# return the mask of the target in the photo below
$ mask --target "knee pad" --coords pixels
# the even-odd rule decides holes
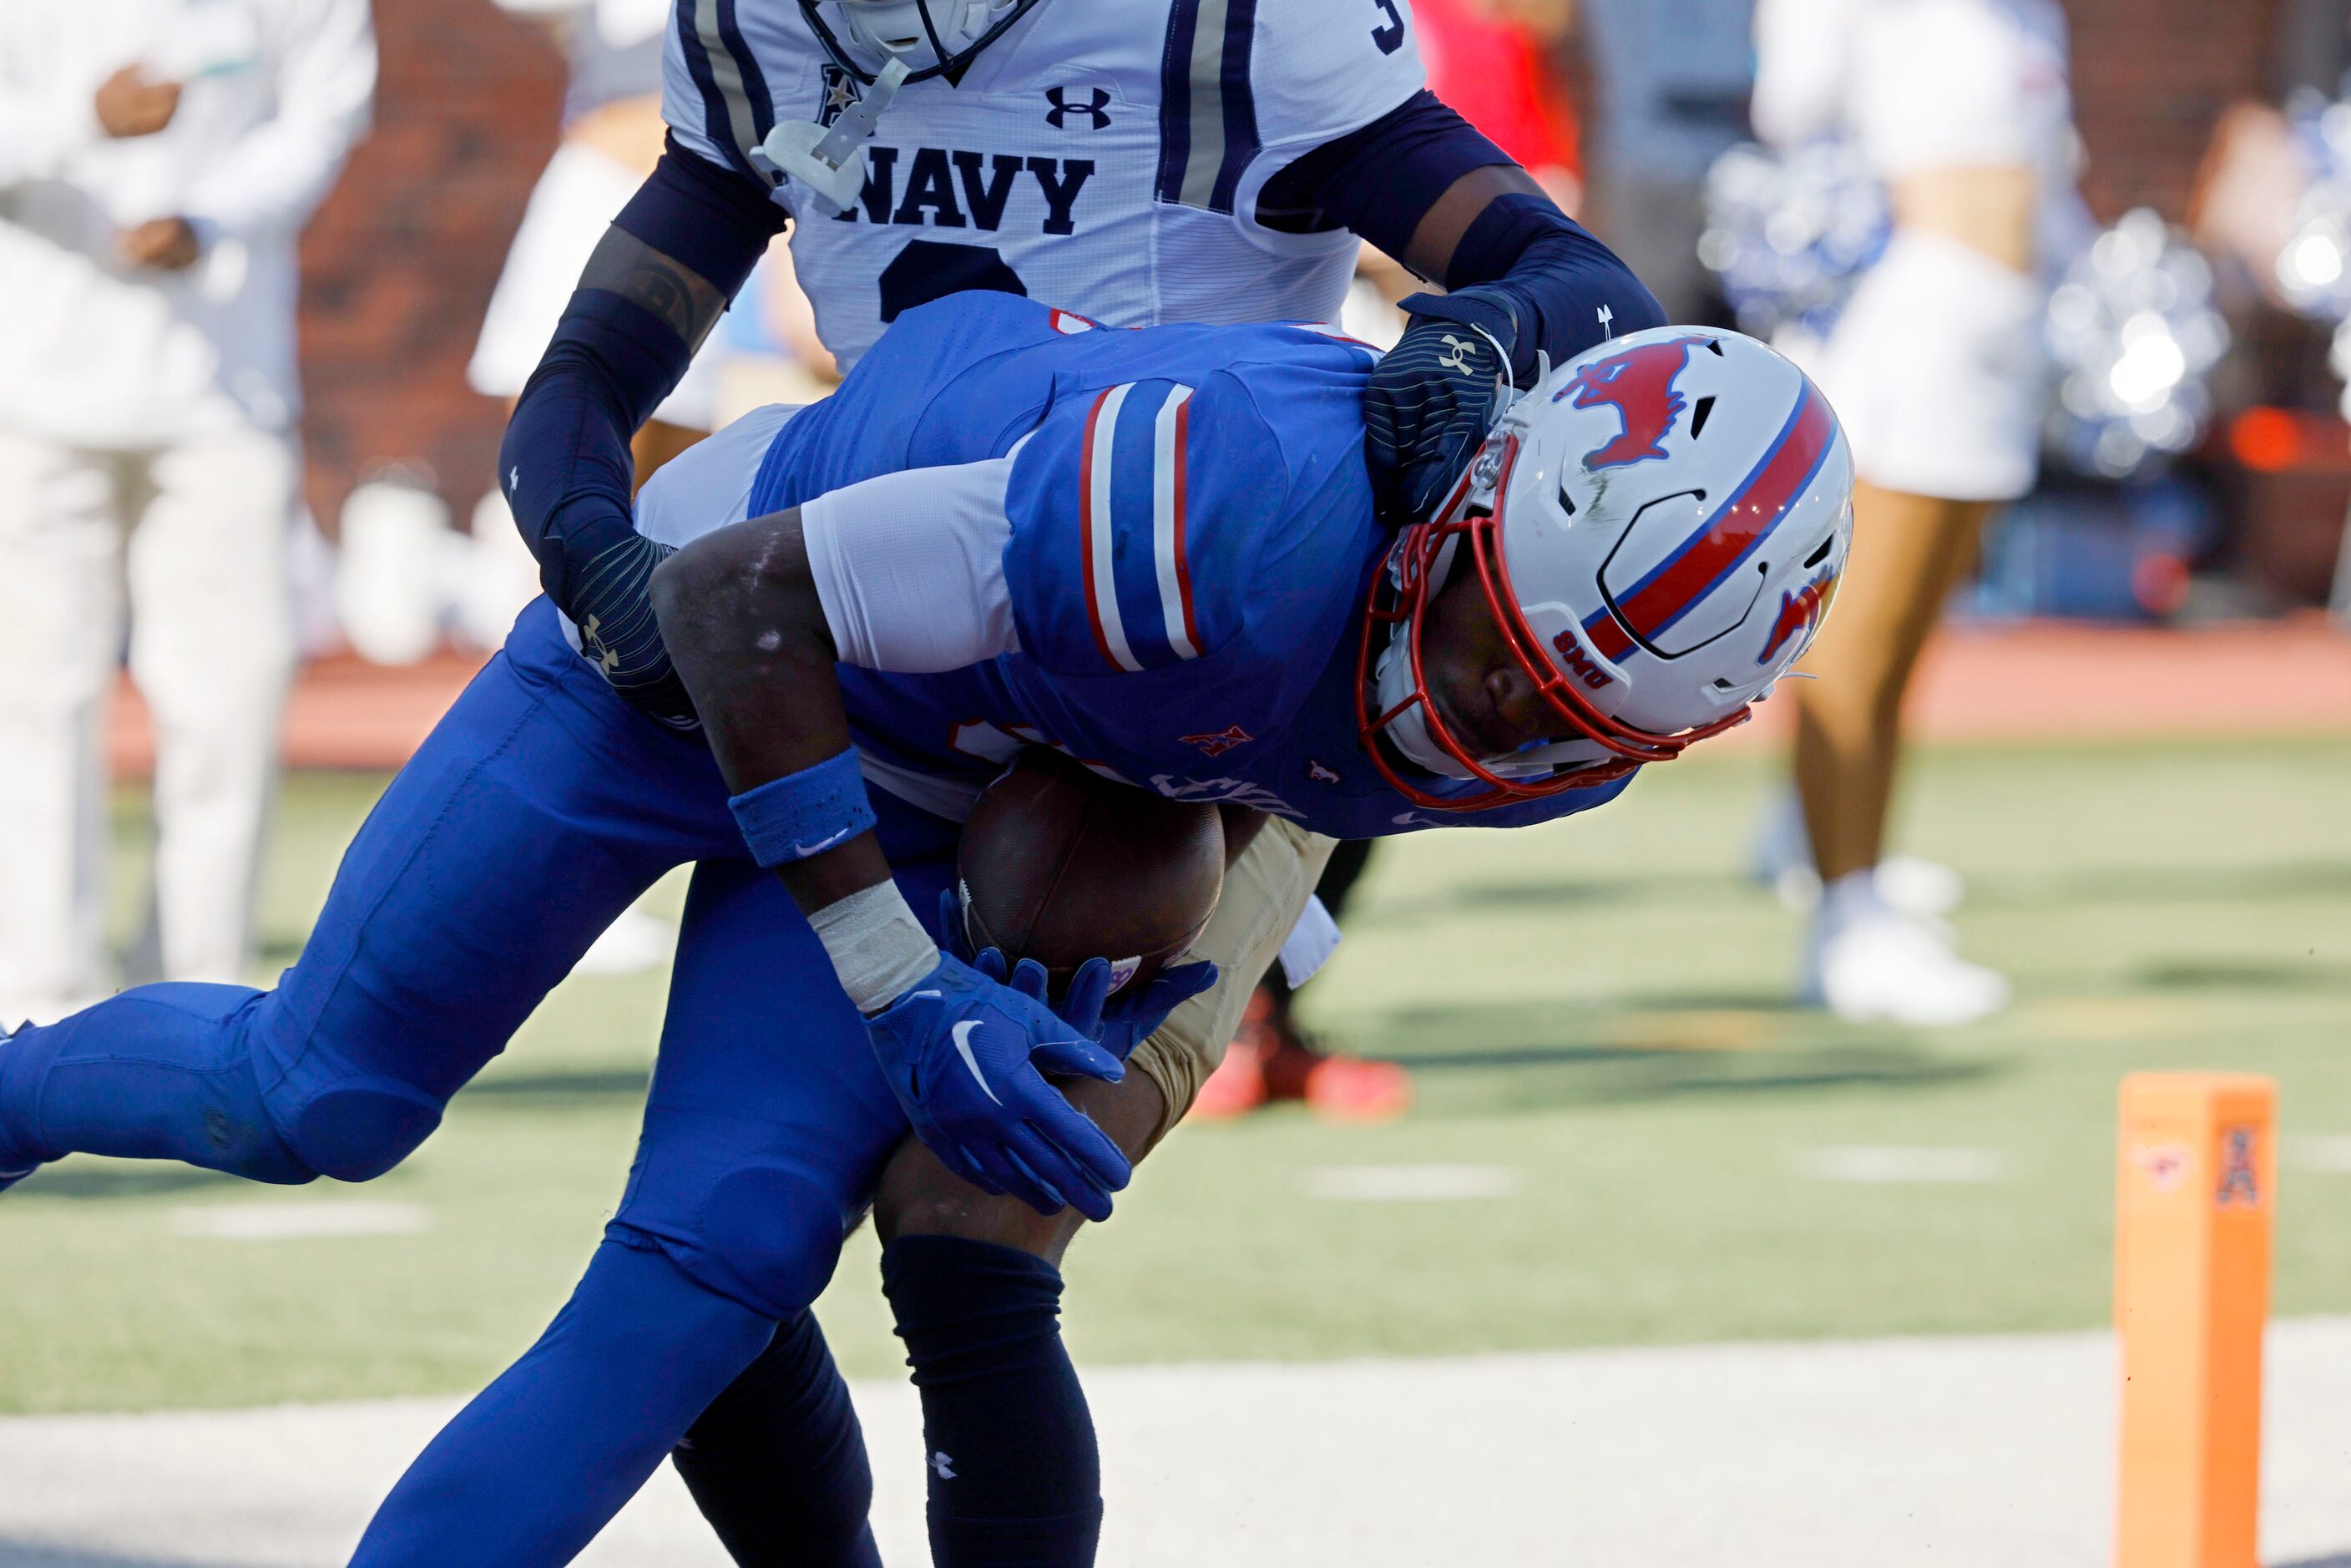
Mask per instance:
[[[774,1166],[750,1166],[730,1173],[715,1186],[704,1208],[703,1242],[710,1253],[779,1317],[791,1316],[812,1303],[829,1281],[842,1244],[843,1218],[834,1195],[789,1170]]]
[[[370,1180],[391,1170],[423,1142],[440,1124],[444,1103],[413,1086],[392,1078],[371,1075],[349,1078],[308,1096],[283,1117],[286,1143],[317,1174],[352,1183]]]

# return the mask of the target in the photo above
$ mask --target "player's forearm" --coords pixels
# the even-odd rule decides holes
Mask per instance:
[[[684,374],[694,351],[716,322],[783,220],[754,183],[673,148],[601,240],[538,369],[518,401],[502,447],[500,471],[509,503],[551,598],[579,624],[617,689],[640,697],[674,685],[643,593],[658,552],[634,539],[629,441]]]
[[[1310,154],[1269,183],[1269,200],[1293,213],[1311,212],[1345,226],[1452,293],[1447,297],[1417,295],[1405,307],[1416,316],[1479,327],[1510,350],[1515,377],[1522,386],[1532,373],[1539,350],[1559,363],[1608,338],[1664,323],[1655,299],[1619,258],[1559,209],[1531,176],[1441,101],[1424,92],[1372,125]]]
[[[1664,313],[1646,287],[1609,248],[1561,211],[1524,172],[1514,166],[1477,170],[1466,175],[1419,224],[1407,258],[1422,275],[1440,279],[1450,293],[1443,299],[1422,295],[1406,306],[1413,313],[1479,324],[1511,346],[1514,377],[1524,386],[1534,371],[1538,350],[1559,364],[1609,339],[1666,323]],[[1495,329],[1497,311],[1510,329],[1508,338]]]
[[[666,560],[653,575],[651,597],[662,637],[694,703],[731,795],[740,797],[831,762],[851,751],[852,740],[836,669],[836,653],[802,544],[799,514],[794,509],[709,534]],[[856,831],[836,845],[823,845],[827,833],[812,831],[812,838],[782,846],[800,852],[776,868],[803,910],[813,911],[889,878],[889,868],[871,831]]]

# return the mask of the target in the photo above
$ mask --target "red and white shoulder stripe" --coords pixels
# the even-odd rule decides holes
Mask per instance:
[[[1137,672],[1199,657],[1203,645],[1195,607],[1187,544],[1187,486],[1189,406],[1195,389],[1178,382],[1155,382],[1123,383],[1098,393],[1086,419],[1081,472],[1080,544],[1086,605],[1095,642],[1106,663],[1121,671]]]

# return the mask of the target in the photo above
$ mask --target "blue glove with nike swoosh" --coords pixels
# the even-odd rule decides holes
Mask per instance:
[[[936,967],[866,1023],[877,1056],[918,1137],[948,1166],[991,1194],[1011,1194],[1048,1216],[1071,1206],[1095,1221],[1110,1216],[1113,1193],[1127,1186],[1133,1166],[1115,1143],[1046,1080],[1045,1071],[1120,1082],[1124,1065],[1056,1015],[1046,1003],[1047,971],[1025,960],[1006,985],[945,952]]]
[[[1082,1036],[1097,1042],[1122,1062],[1185,1001],[1213,988],[1220,973],[1215,964],[1205,959],[1165,968],[1144,986],[1131,986],[1113,997],[1108,990],[1111,970],[1107,958],[1095,957],[1083,964],[1072,977],[1056,1012]],[[987,978],[1002,983],[1008,980],[1005,955],[993,946],[971,954],[961,904],[955,888],[941,894],[938,929],[946,935],[949,951],[972,965]]]

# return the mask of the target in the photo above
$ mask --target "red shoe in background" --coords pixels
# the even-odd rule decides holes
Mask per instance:
[[[1318,1050],[1296,1032],[1285,1009],[1279,1009],[1269,993],[1261,990],[1252,999],[1249,1019],[1256,1019],[1260,1002],[1265,1009],[1256,1039],[1271,1048],[1260,1050],[1259,1069],[1269,1101],[1301,1101],[1319,1117],[1329,1121],[1362,1124],[1391,1121],[1405,1115],[1415,1100],[1410,1073],[1395,1063]],[[1250,1034],[1249,1023],[1244,1021],[1244,1037]]]
[[[1403,1117],[1414,1103],[1415,1092],[1409,1072],[1396,1063],[1337,1053],[1317,1056],[1306,1073],[1303,1096],[1311,1113],[1327,1121],[1360,1124],[1389,1122]]]

